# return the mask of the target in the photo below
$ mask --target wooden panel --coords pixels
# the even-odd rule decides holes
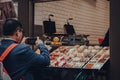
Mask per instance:
[[[2,37],[2,31],[3,21],[0,21],[0,37]]]
[[[29,36],[29,28],[30,30],[29,26],[30,28],[29,23],[29,0],[24,0],[26,1],[20,0],[18,0],[18,18],[21,22],[23,26],[23,28],[25,32],[25,34],[24,32],[25,36]],[[23,14],[24,14],[24,15],[23,16]]]

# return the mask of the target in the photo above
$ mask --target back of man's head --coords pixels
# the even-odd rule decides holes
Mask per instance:
[[[4,36],[10,36],[14,34],[14,31],[15,33],[18,28],[22,29],[22,25],[18,20],[12,19],[7,19],[3,25],[3,29],[2,32]]]

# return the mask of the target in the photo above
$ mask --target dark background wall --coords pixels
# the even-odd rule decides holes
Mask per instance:
[[[111,72],[110,79],[111,80],[120,80],[120,0],[110,0],[110,49],[111,57],[110,55],[111,59],[110,57],[111,66],[109,67],[111,67],[111,71],[110,74]]]

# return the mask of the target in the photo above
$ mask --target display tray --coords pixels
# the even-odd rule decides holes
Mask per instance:
[[[51,52],[50,57],[50,65],[49,67],[54,68],[58,68],[73,69],[101,69],[102,67],[110,57],[109,54],[109,47],[93,46],[88,46],[84,45],[80,46],[81,45],[76,45],[74,46],[61,46],[56,49],[55,50]]]
[[[100,51],[91,59],[90,60],[84,67],[84,68],[95,69],[101,69],[104,64],[108,61],[110,57],[109,50],[107,47],[105,47]]]

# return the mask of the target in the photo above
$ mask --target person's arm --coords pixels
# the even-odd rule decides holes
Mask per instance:
[[[41,51],[41,53],[39,54],[35,53],[35,51],[34,51],[28,46],[21,44],[18,46],[17,46],[15,51],[17,52],[16,57],[18,61],[27,67],[32,67],[30,68],[34,67],[38,67],[47,66],[50,64],[50,59],[49,54],[50,54],[47,48],[43,45],[42,44],[38,45],[38,46]]]
[[[49,54],[50,54],[49,50],[46,48],[44,44],[40,44],[36,46],[40,49],[40,54],[36,54],[39,55],[44,56],[43,60],[42,58],[43,62],[46,61],[48,64],[49,62],[48,66],[50,63],[50,58]]]
[[[42,40],[38,39],[40,38],[38,36],[37,39],[35,43],[36,43],[36,45],[40,50],[40,54],[35,53],[35,51],[33,51],[30,47],[26,45],[20,44],[22,49],[22,51],[24,50],[24,52],[21,52],[22,53],[27,56],[28,56],[27,59],[29,63],[30,61],[30,65],[33,64],[32,66],[39,66],[37,67],[42,66],[48,66],[50,64],[50,60],[49,55],[50,54],[48,50],[44,45]],[[25,55],[24,57],[26,58]],[[25,40],[24,41],[25,43]],[[23,48],[24,46],[24,49]]]

